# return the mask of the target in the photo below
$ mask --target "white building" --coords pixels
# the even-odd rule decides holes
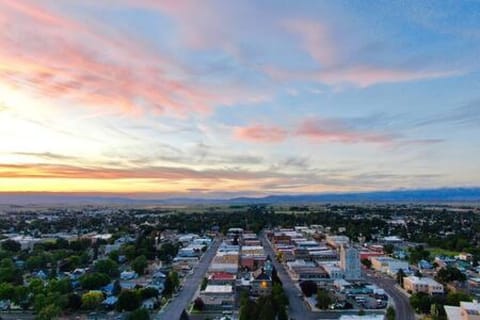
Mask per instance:
[[[410,276],[408,277],[404,277],[403,280],[404,289],[408,292],[415,293],[421,292],[426,293],[431,295],[440,294],[444,293],[444,286],[433,279],[426,277],[422,277]]]
[[[345,278],[345,274],[343,270],[336,265],[334,264],[318,264],[324,268],[324,269],[328,274],[330,278],[335,280],[338,279],[343,279]]]
[[[335,248],[338,248],[342,246],[343,245],[348,245],[348,244],[350,241],[349,237],[344,235],[330,235],[326,237],[326,240],[327,244]]]
[[[345,279],[350,280],[356,280],[361,278],[361,268],[359,252],[358,250],[352,247],[346,248],[342,244],[340,252],[340,266],[344,272],[345,276]]]
[[[460,307],[444,305],[444,308],[447,315],[447,320],[480,320],[480,307],[479,302],[475,300],[472,302],[460,302]]]
[[[400,269],[404,271],[408,271],[409,270],[409,266],[408,262],[384,256],[381,256],[377,257],[371,257],[370,259],[372,263],[372,266],[375,270],[386,273],[393,276],[397,274]]]

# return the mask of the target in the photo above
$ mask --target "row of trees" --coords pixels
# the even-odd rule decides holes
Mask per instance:
[[[254,300],[250,299],[247,291],[242,292],[240,302],[240,320],[287,320],[288,318],[286,308],[288,304],[288,300],[283,290],[282,286],[278,283],[273,285],[273,286],[271,295],[259,297],[258,299]]]

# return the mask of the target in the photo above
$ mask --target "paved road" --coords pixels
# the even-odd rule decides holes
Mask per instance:
[[[289,303],[288,312],[291,319],[299,320],[300,319],[305,320],[328,319],[338,319],[341,314],[334,312],[312,312],[305,304],[303,298],[299,298],[300,291],[288,274],[283,264],[279,263],[275,258],[275,254],[270,243],[263,233],[260,238],[266,252],[270,257],[279,277],[282,282],[284,291],[289,299]],[[350,313],[349,311],[344,313]]]
[[[209,267],[211,261],[215,255],[216,252],[221,243],[221,240],[217,238],[208,250],[205,252],[200,261],[194,268],[194,273],[186,278],[183,285],[183,290],[165,307],[158,313],[155,319],[160,320],[164,319],[167,320],[178,320],[183,312],[192,300],[195,293],[199,287],[202,280]]]
[[[290,319],[301,320],[334,319],[338,319],[342,315],[354,315],[358,314],[358,310],[328,311],[313,312],[305,305],[303,298],[299,298],[300,291],[288,274],[283,264],[279,263],[275,258],[275,254],[270,242],[266,238],[264,234],[261,234],[260,239],[266,252],[271,258],[278,275],[283,284],[283,288],[289,300],[289,306],[288,311]],[[366,314],[383,314],[384,310],[367,310]],[[410,320],[409,318],[405,318],[405,320]]]
[[[415,313],[409,302],[408,297],[398,289],[397,289],[395,280],[386,277],[381,275],[372,277],[370,276],[366,276],[366,279],[384,289],[387,294],[393,299],[395,307],[396,315],[396,320],[415,320]]]

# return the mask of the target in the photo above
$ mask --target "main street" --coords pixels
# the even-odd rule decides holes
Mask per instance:
[[[276,260],[274,251],[270,243],[262,232],[260,239],[266,252],[270,257],[279,277],[282,282],[284,291],[288,298],[289,302],[289,307],[288,309],[289,317],[297,320],[302,319],[308,320],[319,319],[336,319],[340,316],[338,314],[329,312],[315,313],[309,310],[300,296],[301,292],[287,273],[284,266]]]
[[[288,310],[290,319],[301,320],[333,319],[337,319],[342,315],[353,315],[358,314],[358,310],[327,311],[314,312],[309,309],[303,299],[303,295],[300,290],[288,274],[283,264],[280,263],[276,260],[274,251],[270,243],[262,232],[260,239],[267,254],[271,257],[273,265],[277,271],[278,276],[282,282],[284,291],[289,299],[289,308]],[[383,314],[383,310],[368,310],[366,314]],[[405,320],[412,320],[409,318],[405,318]]]
[[[413,309],[410,304],[408,297],[397,288],[395,280],[392,279],[380,274],[381,275],[375,276],[366,276],[366,279],[384,289],[387,294],[392,298],[395,306],[396,316],[396,320],[415,320],[415,313]]]
[[[199,262],[195,267],[192,274],[186,278],[183,285],[183,289],[179,292],[178,296],[174,297],[157,315],[155,319],[162,320],[162,319],[169,320],[178,320],[183,312],[192,300],[195,293],[199,287],[202,280],[207,271],[210,264],[217,250],[221,243],[221,239],[217,238],[207,251],[204,253]]]

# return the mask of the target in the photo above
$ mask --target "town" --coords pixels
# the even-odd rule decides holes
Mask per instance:
[[[284,206],[250,205],[134,208],[122,206],[91,206],[55,207],[2,206],[1,213],[0,309],[2,319],[293,319],[443,319],[465,319],[480,312],[476,299],[480,296],[479,253],[476,232],[480,226],[479,207],[409,205],[320,205]]]

